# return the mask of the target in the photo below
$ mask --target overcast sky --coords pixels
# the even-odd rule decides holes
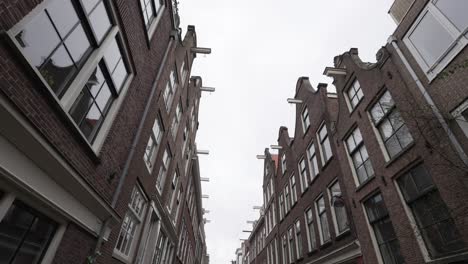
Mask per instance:
[[[362,59],[374,62],[377,50],[386,43],[388,36],[394,32],[395,24],[387,13],[393,0],[299,0],[289,1],[267,0],[180,0],[180,11],[182,27],[185,33],[187,24],[196,26],[198,46],[212,48],[212,55],[198,56],[194,63],[192,74],[202,76],[204,86],[217,87],[214,94],[203,94],[200,106],[200,126],[197,137],[198,149],[210,149],[210,156],[200,158],[201,177],[209,177],[211,181],[203,184],[203,193],[211,196],[209,200],[204,199],[204,208],[211,211],[206,217],[212,221],[206,227],[208,250],[212,264],[230,264],[236,248],[240,246],[240,239],[249,237],[242,230],[252,230],[246,221],[258,219],[258,212],[253,211],[252,206],[262,204],[262,179],[263,161],[255,159],[257,154],[263,154],[264,148],[277,143],[279,127],[283,125],[289,128],[290,135],[294,135],[294,106],[287,104],[286,99],[294,96],[296,81],[301,76],[308,76],[315,88],[318,82],[329,82],[332,80],[322,74],[324,67],[333,65],[333,57],[343,53],[354,47],[358,48]]]

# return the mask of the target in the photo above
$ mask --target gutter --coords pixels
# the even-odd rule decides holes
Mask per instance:
[[[177,37],[177,33],[171,32],[171,37],[162,61],[161,66],[158,71],[157,75],[152,87],[151,92],[146,103],[143,115],[138,126],[137,132],[134,138],[122,172],[120,176],[118,185],[113,197],[112,201],[111,206],[115,209],[119,197],[124,183],[128,174],[131,162],[133,159],[137,145],[140,139],[144,125],[151,108],[151,104],[155,95],[157,90],[157,86],[162,74],[169,55],[169,53]],[[96,246],[93,255],[88,257],[87,263],[95,263],[97,256],[101,255],[100,251],[101,245],[103,241],[106,230],[111,221],[111,218],[107,218],[104,222],[101,228]]]
[[[447,134],[449,139],[450,140],[458,155],[463,162],[465,166],[468,166],[468,157],[464,150],[447,123],[442,114],[423,85],[420,80],[400,49],[397,43],[397,39],[391,35],[387,42],[392,45],[392,46],[410,74],[413,80],[416,84],[427,103],[429,104],[434,114],[441,125]]]

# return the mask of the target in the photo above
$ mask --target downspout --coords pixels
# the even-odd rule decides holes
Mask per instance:
[[[120,176],[118,185],[113,197],[112,201],[111,206],[115,209],[118,199],[122,190],[123,185],[128,174],[131,162],[134,156],[137,145],[140,139],[143,128],[147,117],[150,111],[152,101],[157,91],[157,86],[162,74],[170,52],[171,48],[178,37],[178,33],[175,31],[171,32],[171,37],[162,61],[161,66],[158,71],[156,78],[154,82],[144,110],[143,115],[141,119],[138,127],[137,132],[134,138],[122,172]],[[108,225],[109,225],[111,218],[107,218],[104,222],[101,227],[97,243],[92,256],[89,256],[87,260],[88,263],[95,263],[97,257],[101,254],[100,251],[101,245]]]
[[[422,94],[424,98],[429,105],[437,119],[447,134],[449,139],[451,142],[457,153],[467,168],[468,166],[468,157],[464,151],[461,145],[450,128],[440,111],[423,85],[420,80],[400,49],[394,36],[390,36],[387,42],[395,49],[397,54],[402,61],[414,81]]]

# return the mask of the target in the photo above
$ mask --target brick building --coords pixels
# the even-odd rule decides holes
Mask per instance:
[[[0,25],[2,37],[0,51],[0,263],[208,263],[204,226],[199,166],[195,141],[198,127],[198,109],[203,88],[201,77],[189,77],[197,53],[210,51],[197,47],[196,29],[190,25],[182,38],[176,2],[166,0],[145,1],[105,0],[55,0],[11,1],[0,0]]]
[[[280,127],[277,150],[279,162],[266,149],[265,156],[265,174],[271,167],[278,166],[270,176],[264,178],[265,210],[250,237],[246,263],[463,263],[468,263],[468,157],[468,53],[466,32],[468,28],[468,20],[464,10],[468,10],[468,1],[419,0],[415,1],[397,1],[390,11],[398,26],[386,45],[379,50],[374,63],[362,62],[355,48],[334,58],[334,66],[326,68],[324,74],[332,78],[336,91],[331,94],[323,83],[314,90],[306,76],[298,79],[295,97],[289,102],[297,104],[295,134],[291,138],[286,127]],[[271,231],[264,235],[261,223],[270,220],[269,208],[274,208]],[[260,249],[251,243],[258,239],[265,240]]]

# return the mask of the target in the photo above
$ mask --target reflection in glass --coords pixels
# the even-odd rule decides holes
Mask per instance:
[[[119,92],[122,86],[122,85],[126,78],[128,74],[124,63],[121,59],[115,70],[112,74],[112,77],[114,81],[115,86],[117,90],[117,92]]]
[[[62,90],[63,86],[71,75],[77,71],[70,57],[63,46],[61,45],[54,53],[48,61],[39,69],[43,77],[52,89],[56,94],[60,94]]]
[[[78,25],[65,41],[65,45],[70,53],[75,63],[79,65],[82,58],[84,54],[88,49],[90,46],[89,40],[88,40],[86,35],[81,25]]]
[[[108,31],[110,29],[111,25],[108,15],[103,2],[101,2],[92,12],[89,16],[89,19],[92,27],[97,39],[97,42],[100,43],[103,38]]]
[[[46,9],[54,24],[62,38],[65,38],[72,29],[79,21],[75,10],[70,0],[55,0],[48,4]]]

